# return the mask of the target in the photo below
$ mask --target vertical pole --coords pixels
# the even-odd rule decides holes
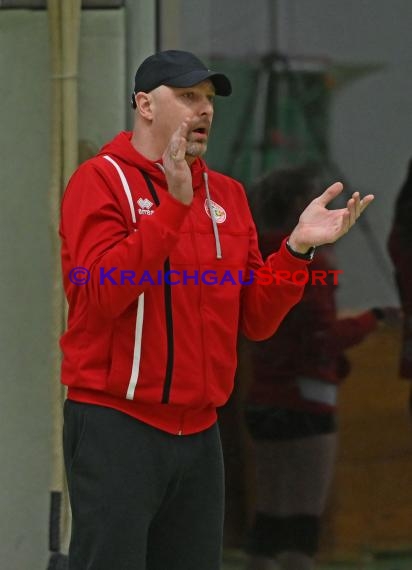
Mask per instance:
[[[156,52],[162,51],[162,10],[163,0],[155,0],[155,48]]]
[[[65,484],[61,438],[63,401],[65,396],[65,391],[60,383],[61,359],[58,341],[64,329],[66,306],[61,283],[58,229],[61,197],[65,186],[70,176],[78,165],[78,108],[77,101],[79,36],[80,28],[81,0],[48,0],[48,8],[52,89],[51,145],[50,202],[50,221],[53,258],[52,317],[51,346],[52,361],[51,378],[53,429],[51,495],[52,499],[50,523],[50,548],[55,556],[53,564],[62,556],[59,552],[61,533],[67,550],[69,536],[70,516]]]
[[[157,25],[156,20],[157,14],[161,15],[161,12],[157,13],[157,1],[149,0],[126,0],[125,8],[126,48],[126,92],[130,101],[133,88],[133,80],[137,67],[143,60],[157,49]],[[126,104],[126,110],[125,123],[127,128],[131,129],[133,125],[133,115],[130,104]]]

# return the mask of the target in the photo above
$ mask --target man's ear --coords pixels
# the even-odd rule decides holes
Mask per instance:
[[[152,101],[152,97],[150,93],[139,92],[134,95],[137,110],[142,117],[148,120],[152,120],[153,116]]]

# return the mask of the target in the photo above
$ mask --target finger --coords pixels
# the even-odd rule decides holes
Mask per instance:
[[[341,193],[343,189],[343,184],[340,182],[336,182],[327,188],[316,200],[320,205],[325,206]]]
[[[362,214],[363,212],[369,205],[374,199],[374,195],[370,195],[372,194],[365,196],[364,198],[360,200],[360,213]]]
[[[349,223],[349,227],[351,227],[356,221],[356,202],[354,198],[350,198],[347,203],[347,211],[349,215],[348,217]]]
[[[359,192],[354,192],[351,198],[348,202],[348,206],[350,213],[350,225],[352,226],[356,221],[359,217],[361,212],[360,197],[360,196]]]
[[[350,212],[349,210],[345,210],[342,216],[342,221],[341,226],[342,230],[342,234],[346,234],[349,230],[351,226],[351,217]]]
[[[166,153],[167,157],[174,161],[180,161],[185,159],[188,136],[191,129],[194,125],[196,118],[193,116],[187,117],[185,119],[179,126],[172,136],[167,149],[166,148]]]
[[[350,228],[350,213],[348,209],[344,208],[344,209],[339,210],[339,215],[335,228],[334,236],[329,243],[332,243],[336,241],[348,232]],[[336,209],[334,213],[338,213]]]
[[[180,144],[180,139],[182,138],[187,139],[188,134],[189,130],[189,119],[185,119],[179,126],[172,136],[172,141],[177,140]]]
[[[352,195],[353,200],[354,198],[355,214],[355,220],[357,220],[359,218],[360,214],[360,196],[359,192],[354,192]]]
[[[174,138],[170,146],[169,150],[168,157],[175,162],[184,160],[186,153],[187,142],[186,138],[181,136],[178,138]]]
[[[181,141],[182,138],[187,139],[188,134],[189,130],[190,119],[188,118],[183,121],[172,135],[169,144],[170,149],[172,147],[176,150],[177,146],[180,145]]]
[[[190,131],[193,127],[195,124],[196,120],[199,120],[194,116],[187,116],[178,128],[176,132],[177,136],[187,138]]]
[[[187,117],[179,126],[172,136],[169,144],[166,150],[166,154],[173,160],[181,160],[184,158],[186,150],[187,139],[191,124],[193,119]]]

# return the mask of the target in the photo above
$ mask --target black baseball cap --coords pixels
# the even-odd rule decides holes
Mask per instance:
[[[215,87],[216,95],[227,96],[231,94],[232,90],[230,81],[226,75],[215,72],[207,68],[205,64],[193,54],[187,51],[173,50],[168,50],[159,52],[150,56],[144,60],[137,70],[135,77],[135,82],[134,91],[132,95],[132,104],[135,109],[136,105],[134,95],[141,91],[147,93],[161,85],[165,85],[173,87],[189,87],[197,84],[209,78]]]

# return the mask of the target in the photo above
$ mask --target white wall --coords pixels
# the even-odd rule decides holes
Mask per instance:
[[[51,411],[50,386],[52,381],[60,381],[50,377],[50,346],[51,238],[48,225],[49,121],[50,92],[47,14],[43,11],[0,10],[0,66],[2,77],[0,84],[0,256],[1,268],[0,291],[0,437],[1,460],[0,477],[0,569],[5,570],[46,570],[48,557],[49,484],[51,471]],[[124,10],[84,11],[82,19],[80,81],[80,136],[98,146],[124,126],[126,100]]]

